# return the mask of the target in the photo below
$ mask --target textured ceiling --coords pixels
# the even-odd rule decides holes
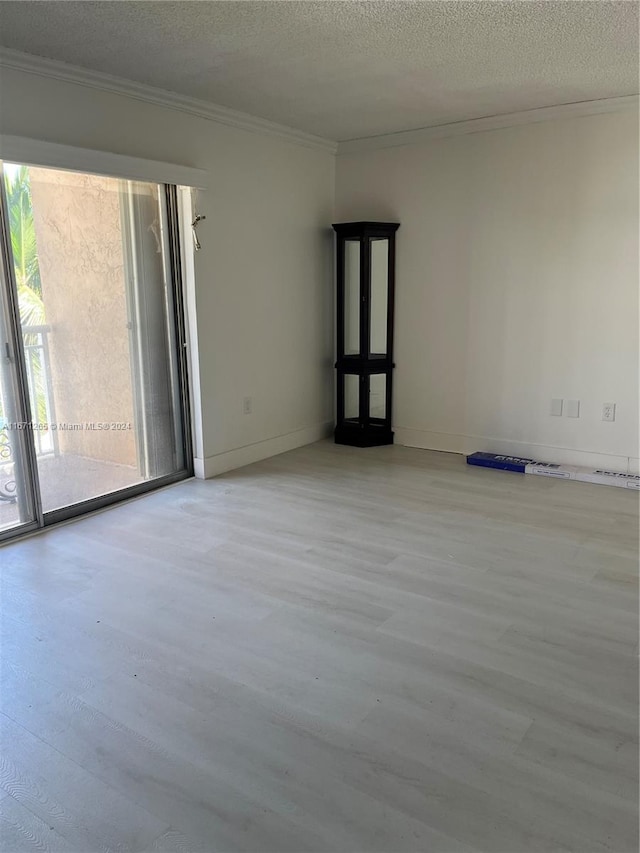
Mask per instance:
[[[0,2],[0,45],[145,83],[236,109],[337,141],[553,105],[636,93],[638,89],[638,5],[634,2],[551,2],[401,2],[349,2],[273,2],[269,0],[234,2],[6,2]]]

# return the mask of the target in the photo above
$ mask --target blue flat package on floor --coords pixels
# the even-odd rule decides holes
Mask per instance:
[[[527,465],[536,462],[532,459],[514,456],[504,455],[482,452],[477,452],[467,456],[466,460],[467,464],[477,466],[524,473]]]
[[[553,463],[541,462],[529,458],[483,452],[476,452],[466,457],[467,464],[476,466],[536,475],[626,488],[640,491],[640,475],[629,472],[622,472]]]

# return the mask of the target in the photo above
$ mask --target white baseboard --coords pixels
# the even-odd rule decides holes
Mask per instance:
[[[419,430],[401,428],[393,426],[395,444],[411,447],[463,454],[466,453],[464,441],[465,437],[460,435]]]
[[[506,454],[532,458],[541,461],[562,464],[601,468],[624,473],[638,473],[638,459],[633,457],[582,450],[482,436],[444,433],[394,427],[396,444],[412,447],[457,453],[466,455],[477,451]]]
[[[235,469],[323,439],[331,435],[333,428],[333,422],[325,422],[288,433],[208,457],[194,459],[194,471],[196,478],[207,479]]]
[[[194,456],[193,461],[194,474],[196,478],[201,479],[206,479],[205,472],[205,460],[202,458]]]

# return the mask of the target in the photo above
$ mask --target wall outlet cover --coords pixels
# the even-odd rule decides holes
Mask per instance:
[[[604,403],[602,409],[602,420],[606,422],[615,422],[616,407],[616,403]]]

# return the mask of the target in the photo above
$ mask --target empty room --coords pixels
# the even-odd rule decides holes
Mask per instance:
[[[348,0],[0,1],[0,850],[10,853],[638,853],[639,426],[639,3],[604,0],[359,2]]]

